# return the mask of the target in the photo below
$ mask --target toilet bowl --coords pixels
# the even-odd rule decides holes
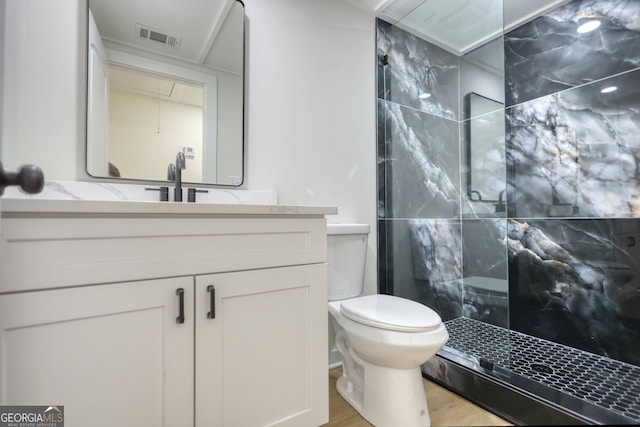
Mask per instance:
[[[329,224],[327,228],[329,283],[329,311],[337,348],[343,363],[343,375],[337,380],[337,389],[340,395],[366,419],[377,427],[423,427],[431,425],[420,367],[448,341],[448,333],[438,314],[422,304],[403,298],[387,295],[373,295],[361,296],[364,280],[364,264],[368,231],[368,225],[340,224]]]

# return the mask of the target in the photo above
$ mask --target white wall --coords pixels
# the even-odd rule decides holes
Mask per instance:
[[[376,163],[375,20],[373,16],[340,0],[244,0],[247,19],[248,125],[248,188],[276,190],[281,204],[335,205],[340,210],[337,216],[328,218],[328,222],[363,222],[371,225],[367,260],[366,293],[376,292]]]
[[[367,262],[366,293],[376,292],[376,240],[375,17],[341,0],[244,0],[247,19],[246,144],[246,189],[278,191],[281,204],[333,205],[339,207],[339,214],[329,218],[329,222],[362,222],[371,224]],[[86,72],[85,57],[87,12],[85,3],[77,0],[7,0],[8,30],[5,48],[5,100],[12,110],[5,109],[3,147],[3,161],[9,170],[29,162],[41,166],[47,179],[68,180],[88,180],[84,167]]]
[[[5,58],[4,49],[4,43],[0,43],[0,163],[2,160],[2,143],[4,134],[3,127],[3,123],[2,119],[4,110],[4,56]],[[5,36],[5,14],[6,0],[0,0],[0,40],[4,40]]]
[[[86,72],[86,8],[76,0],[6,0],[5,65],[3,131],[2,145],[3,161],[7,169],[15,169],[24,163],[38,164],[44,171],[46,179],[74,179],[81,174],[84,167]]]

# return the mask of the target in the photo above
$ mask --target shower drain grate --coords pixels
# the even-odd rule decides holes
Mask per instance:
[[[467,318],[458,318],[445,322],[450,336],[446,346],[474,357],[479,360],[490,361],[493,365],[515,373],[622,415],[635,422],[640,422],[640,367],[635,366],[517,332]]]

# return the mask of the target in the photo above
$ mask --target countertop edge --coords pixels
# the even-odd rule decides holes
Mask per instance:
[[[65,200],[49,199],[8,199],[1,200],[2,215],[8,217],[30,215],[43,216],[47,215],[102,216],[194,216],[198,217],[209,216],[213,217],[218,216],[317,216],[334,215],[339,212],[336,206],[284,205],[230,204],[206,203],[132,201]]]

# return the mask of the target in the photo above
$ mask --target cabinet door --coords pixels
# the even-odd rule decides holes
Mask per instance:
[[[172,426],[181,427],[193,425],[193,277],[187,277],[14,294],[0,295],[0,405],[64,405],[66,427],[112,426]],[[178,288],[184,288],[185,322],[178,324],[179,302]]]
[[[284,426],[318,426],[328,421],[327,317],[326,264],[311,265],[240,272],[196,277],[196,427],[252,427],[273,425]],[[215,289],[215,318],[211,318],[211,294],[208,289]]]

